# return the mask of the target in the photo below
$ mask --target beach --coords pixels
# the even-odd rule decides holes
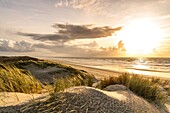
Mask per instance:
[[[13,62],[14,65],[17,66],[14,72],[15,74],[15,71],[21,73],[23,69],[27,70],[39,81],[44,84],[51,84],[54,88],[53,84],[56,84],[59,91],[63,88],[62,93],[68,99],[66,103],[72,104],[72,106],[67,106],[67,104],[64,104],[66,108],[71,110],[75,109],[80,111],[83,110],[83,112],[90,109],[93,105],[93,109],[101,111],[104,110],[109,112],[113,110],[109,105],[112,104],[117,111],[123,111],[129,113],[128,111],[135,110],[144,111],[149,110],[149,113],[159,113],[158,109],[155,105],[150,103],[141,97],[131,91],[125,86],[118,84],[108,86],[113,88],[104,89],[102,88],[97,88],[98,86],[104,78],[116,77],[120,77],[124,75],[129,76],[131,74],[125,74],[122,72],[113,71],[105,69],[101,69],[93,67],[83,66],[79,64],[64,61],[48,59],[42,60],[44,59],[39,59],[28,57],[10,57],[10,61],[7,61],[8,57],[0,59],[2,60],[0,61],[6,64]],[[33,91],[39,92],[38,94],[34,93],[28,94],[8,91],[9,92],[1,92],[0,111],[7,112],[15,112],[19,110],[25,105],[29,108],[24,108],[25,113],[29,112],[33,110],[33,111],[40,107],[42,111],[43,110],[49,110],[46,104],[46,101],[53,101],[50,103],[56,103],[56,105],[50,104],[54,107],[58,106],[57,101],[52,100],[48,100],[50,97],[48,90],[43,88],[41,92],[38,91],[42,89],[40,88]],[[159,107],[160,113],[169,113],[165,111],[170,111],[170,103],[169,101],[165,103],[166,109]],[[13,72],[11,67],[5,67],[1,64],[0,70],[11,68],[11,72]],[[107,106],[104,105],[102,99],[112,100],[107,102],[106,100]],[[84,98],[88,95],[88,98],[79,102],[80,98]],[[67,110],[60,107],[54,110],[63,110],[61,111]],[[80,104],[73,104],[72,95],[75,100],[74,101]],[[167,80],[161,76],[156,78],[160,78],[163,80]],[[80,107],[80,105],[85,107],[82,109],[76,109]],[[38,105],[35,102],[41,103],[39,107],[35,107]],[[63,81],[60,81],[62,76],[64,77]],[[74,79],[68,78],[72,75]],[[166,91],[162,88],[159,88],[164,92]],[[143,104],[143,108],[138,108]],[[91,103],[89,107],[87,102]],[[139,77],[138,80],[144,79]],[[143,77],[151,77],[146,75]],[[82,81],[84,85],[80,85]],[[87,78],[92,76],[92,79]],[[67,80],[68,79],[72,80],[72,82]],[[146,88],[149,88],[146,83]],[[58,78],[60,80],[57,82],[56,82]],[[25,79],[21,79],[22,82]],[[75,82],[77,84],[71,84]],[[95,102],[91,102],[92,99]],[[137,80],[135,84],[138,82]],[[77,98],[75,98],[76,96],[77,94]],[[103,109],[101,108],[106,107]],[[98,108],[95,107],[98,106]],[[132,86],[133,88],[133,83]]]
[[[80,64],[73,63],[75,62],[65,61],[53,59],[53,61],[61,63],[65,65],[70,66],[77,69],[82,70],[84,70],[92,74],[98,79],[102,79],[106,77],[117,76],[121,75],[122,73],[126,73],[125,71],[119,72],[121,71],[117,71],[106,69],[100,68],[82,65],[79,63]],[[158,77],[165,79],[170,79],[169,73],[166,73],[166,75],[161,74],[160,76],[159,74],[153,75],[155,74],[150,75],[144,74],[139,74],[141,75],[147,77],[152,77],[152,76],[156,77],[160,78]],[[138,74],[139,73],[132,73],[134,74]]]
[[[96,77],[94,78],[101,79],[102,79],[106,77],[117,76],[121,74],[120,72],[117,72],[104,69],[100,69],[91,67],[83,66],[75,64],[68,62],[60,61],[56,61],[54,62],[58,62],[68,66],[70,66],[77,69],[87,71],[87,72],[92,74]]]
[[[170,0],[0,0],[0,56],[0,113],[170,113]]]

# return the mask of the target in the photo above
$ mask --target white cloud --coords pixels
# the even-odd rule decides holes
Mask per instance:
[[[61,0],[55,4],[55,7],[71,7],[75,9],[81,9],[88,13],[98,13],[103,14],[101,13],[106,13],[103,9],[107,7],[108,3],[108,1],[106,2],[102,0],[68,0],[70,1],[66,0]]]
[[[170,3],[169,0],[143,0],[139,1],[135,0],[68,0],[61,0],[54,5],[57,7],[71,7],[75,9],[81,9],[88,13],[93,13],[99,15],[104,15],[108,17],[110,17],[119,18],[119,19],[130,15],[136,18],[137,17],[141,17],[151,15],[155,15],[159,16],[162,15],[169,14],[169,7]],[[167,17],[163,17],[163,18],[167,18]],[[169,18],[169,15],[168,17]]]
[[[61,0],[55,4],[55,7],[62,7],[70,5],[69,4],[68,0]]]
[[[4,39],[0,39],[0,51],[11,52],[30,52],[35,50],[31,43],[24,41],[19,41],[21,42],[15,41]]]

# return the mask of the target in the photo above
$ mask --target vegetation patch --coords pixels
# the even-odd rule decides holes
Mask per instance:
[[[170,80],[169,79],[165,79],[156,77],[152,77],[151,80],[151,81],[160,86],[165,90],[168,92],[168,96],[170,96]]]
[[[166,99],[166,95],[161,91],[160,90],[158,86],[158,85],[148,78],[138,75],[125,73],[117,77],[115,77],[105,78],[105,79],[101,81],[101,89],[105,88],[106,86],[116,84],[120,84],[124,85],[130,89],[131,91],[140,96],[150,101],[153,101],[157,103],[165,103]]]
[[[6,63],[17,62],[22,60],[23,61],[33,60],[34,61],[41,61],[39,59],[27,56],[9,56],[11,57],[4,56],[0,56],[0,62]]]
[[[40,93],[43,87],[42,84],[29,73],[26,71],[19,69],[13,65],[12,64],[10,65],[0,64],[0,92],[13,92],[30,93]]]
[[[80,70],[75,69],[70,66],[66,66],[61,64],[45,60],[41,60],[29,58],[25,57],[20,60],[14,57],[8,62],[7,61],[0,64],[0,84],[1,82],[0,91],[2,92],[4,91],[9,92],[13,92],[32,93],[37,93],[41,92],[42,88],[45,88],[50,87],[50,93],[52,88],[52,92],[57,92],[62,91],[66,88],[68,88],[74,86],[82,86],[80,85],[92,86],[94,79],[95,79],[93,75],[87,73],[86,71]],[[65,74],[65,76],[61,76],[54,78],[48,78],[50,79],[54,79],[54,80],[53,84],[46,82],[43,86],[42,83],[38,81],[40,80],[35,78],[37,76],[33,75],[32,77],[31,71],[28,70],[24,67],[32,64],[35,65],[40,68],[43,69],[47,68],[49,66],[59,68],[61,68],[61,70],[51,71],[52,72],[47,72],[47,74],[53,74],[51,75],[60,74]]]
[[[83,86],[81,85],[86,86],[92,86],[94,79],[95,79],[94,76],[90,75],[91,74],[79,72],[79,74],[77,75],[73,75],[66,77],[60,78],[55,80],[54,87],[54,92],[64,91],[65,89],[70,87],[77,86]]]
[[[49,62],[42,60],[36,61],[32,60],[24,61],[20,60],[22,61],[14,62],[15,63],[13,64],[19,68],[25,68],[23,67],[31,64],[37,65],[35,66],[39,67],[43,69],[49,66],[58,66],[56,67],[60,66],[60,64],[56,64],[56,63]]]

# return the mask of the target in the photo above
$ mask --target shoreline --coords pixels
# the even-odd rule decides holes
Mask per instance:
[[[118,76],[123,72],[119,72],[103,69],[102,69],[91,67],[79,65],[69,62],[57,60],[49,60],[51,61],[63,64],[63,65],[70,66],[76,69],[83,70],[89,73],[94,75],[96,79],[103,79],[105,77]]]
[[[105,77],[118,76],[122,74],[123,73],[127,73],[125,72],[121,72],[110,70],[92,67],[84,66],[77,64],[75,64],[71,62],[64,61],[53,59],[45,59],[47,60],[57,62],[65,65],[70,66],[77,69],[87,71],[87,72],[92,74],[94,75],[96,79],[103,79]],[[157,74],[155,75],[140,74],[136,74],[139,75],[141,75],[145,77],[156,77],[164,79],[169,79],[170,81],[170,77],[166,76],[161,76]],[[131,74],[135,74],[137,73],[133,73]],[[131,72],[126,72],[129,73]]]

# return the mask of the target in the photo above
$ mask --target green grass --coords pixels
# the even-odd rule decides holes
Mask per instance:
[[[101,89],[102,89],[109,85],[116,84],[120,84],[124,85],[130,89],[131,91],[140,96],[150,101],[153,101],[159,103],[164,103],[166,101],[166,97],[164,93],[163,92],[159,90],[159,88],[156,83],[152,82],[150,79],[139,75],[125,73],[117,77],[105,78],[105,79],[101,81]]]
[[[19,69],[13,65],[12,64],[10,65],[0,64],[0,92],[14,92],[31,93],[40,93],[42,89],[42,84],[29,73],[26,71]]]

